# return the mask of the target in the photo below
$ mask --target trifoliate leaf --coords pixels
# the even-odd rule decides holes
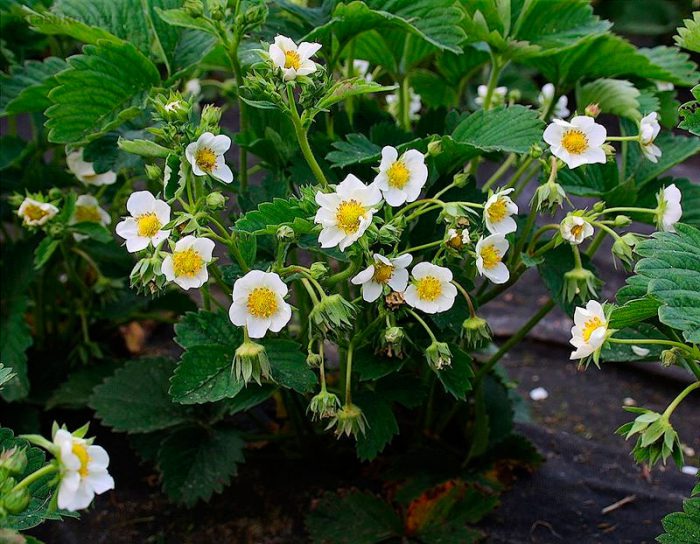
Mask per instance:
[[[244,441],[236,430],[219,427],[208,429],[200,427],[186,427],[171,434],[163,441],[157,456],[159,468],[162,474],[164,491],[173,501],[192,507],[199,500],[208,501],[214,493],[219,493],[230,483],[231,477],[237,475],[238,465],[244,462]]]
[[[692,19],[683,19],[684,26],[677,28],[677,35],[673,37],[678,46],[700,54],[700,11],[694,11]]]
[[[96,44],[101,40],[110,40],[116,42],[122,41],[110,32],[100,28],[94,27],[80,20],[47,11],[39,13],[28,8],[24,8],[27,14],[27,21],[32,29],[37,32],[48,35],[63,35],[71,37],[80,42],[88,44]]]
[[[141,112],[148,91],[161,80],[156,67],[131,44],[100,41],[97,46],[89,45],[84,47],[84,54],[68,58],[69,68],[55,76],[60,84],[50,92],[49,97],[54,104],[46,112],[48,119],[46,125],[49,129],[49,139],[56,143],[76,143],[95,138],[97,134],[113,129]]]
[[[399,427],[393,412],[391,402],[381,394],[367,391],[359,393],[355,396],[354,402],[362,411],[367,420],[367,428],[365,433],[357,435],[356,450],[358,458],[363,461],[370,461],[381,453],[399,431]]]
[[[21,113],[42,112],[52,104],[48,97],[49,92],[57,83],[55,75],[68,66],[64,60],[54,57],[49,57],[41,61],[28,60],[23,66],[13,69],[9,75],[0,75],[0,83],[2,90],[0,97],[0,116]]]
[[[603,78],[586,84],[577,88],[577,98],[576,103],[584,106],[590,104],[597,103],[600,108],[601,112],[637,120],[641,118],[639,98],[640,92],[631,82],[624,80]]]
[[[188,420],[188,411],[172,401],[168,393],[169,379],[175,366],[175,362],[164,358],[131,359],[111,377],[95,388],[89,403],[103,423],[119,431],[134,433],[150,432],[171,427]]]

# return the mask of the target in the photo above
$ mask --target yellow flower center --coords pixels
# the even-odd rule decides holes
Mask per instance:
[[[497,200],[488,207],[487,213],[491,222],[496,223],[501,222],[507,215],[507,205],[506,201],[503,197],[499,197]]]
[[[395,161],[390,167],[387,172],[388,182],[389,186],[394,188],[401,189],[406,185],[410,177],[410,173],[408,169],[402,161]]]
[[[578,225],[578,224],[571,227],[571,233],[573,237],[577,238],[582,234],[584,227],[584,225]]]
[[[300,56],[297,51],[290,50],[285,52],[285,62],[284,69],[294,68],[293,69],[298,71],[301,66],[301,60]]]
[[[345,201],[342,201],[337,208],[336,219],[339,227],[348,234],[357,232],[360,226],[360,218],[363,217],[366,212],[365,208],[360,203],[353,199]]]
[[[247,308],[250,314],[257,318],[268,318],[275,314],[278,309],[278,305],[276,293],[272,290],[266,287],[257,287],[248,295]]]
[[[216,163],[216,155],[212,149],[204,147],[197,149],[195,156],[195,160],[197,164],[202,170],[206,172],[210,172],[214,167]]]
[[[138,236],[151,238],[158,233],[162,225],[154,212],[149,212],[136,217],[137,229]]]
[[[24,212],[25,217],[33,221],[39,221],[50,213],[37,205],[31,204],[25,207]]]
[[[420,299],[428,301],[435,301],[442,293],[442,282],[437,278],[433,276],[426,276],[416,281],[416,285],[417,293]]]
[[[374,267],[374,273],[372,278],[375,282],[383,284],[388,282],[391,278],[393,274],[394,266],[390,265],[380,262],[375,262]]]
[[[562,140],[562,145],[570,154],[583,154],[588,148],[588,140],[585,134],[581,130],[575,129],[569,129],[564,134]]]
[[[502,260],[501,252],[493,245],[488,245],[480,248],[480,256],[482,257],[483,263],[484,268],[488,270],[495,268]]]
[[[603,321],[599,317],[595,316],[585,322],[582,335],[585,342],[589,342],[591,336],[594,331],[598,328],[604,325]]]
[[[199,273],[203,265],[203,260],[199,253],[191,247],[185,250],[176,252],[173,253],[173,266],[174,272],[177,277],[185,276],[186,277],[193,277]]]
[[[80,462],[80,467],[78,471],[81,477],[83,478],[87,477],[88,473],[88,466],[90,459],[89,455],[87,451],[87,447],[82,443],[74,442],[72,446],[72,453],[77,456]]]
[[[76,206],[75,210],[74,215],[76,222],[90,222],[101,223],[101,217],[99,212],[96,206]]]

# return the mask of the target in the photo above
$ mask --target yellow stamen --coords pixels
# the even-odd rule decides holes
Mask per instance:
[[[203,260],[199,253],[191,247],[185,250],[174,252],[172,257],[175,276],[180,277],[193,277],[199,273],[203,265]]]
[[[416,281],[416,285],[417,293],[420,299],[428,301],[435,301],[442,293],[442,282],[437,278],[433,276],[426,276]]]
[[[101,223],[101,217],[99,212],[96,206],[76,206],[75,210],[74,215],[76,222],[88,222]]]
[[[502,256],[499,250],[495,246],[491,244],[483,247],[480,250],[480,255],[483,261],[483,267],[488,270],[495,268],[502,260]]]
[[[298,71],[301,66],[301,60],[300,56],[297,51],[287,50],[289,51],[285,51],[285,63],[284,68],[287,69],[292,68]]]
[[[562,140],[562,145],[570,154],[583,154],[588,148],[588,140],[585,134],[581,130],[575,129],[569,129],[564,134]]]
[[[33,221],[38,221],[45,217],[45,216],[49,215],[49,212],[41,208],[39,205],[30,204],[24,208],[24,213],[25,217]]]
[[[462,232],[457,230],[456,234],[447,240],[447,245],[453,249],[458,250],[462,248],[464,244],[462,238]]]
[[[595,316],[585,322],[582,335],[585,342],[589,341],[592,334],[596,329],[604,325],[603,321],[599,317]]]
[[[375,282],[383,284],[388,282],[391,278],[393,276],[394,266],[390,265],[380,262],[375,262],[374,267],[374,273],[372,278]]]
[[[571,233],[574,238],[578,238],[582,233],[584,228],[584,225],[578,225],[578,224],[571,227]]]
[[[138,236],[151,238],[158,233],[162,225],[154,212],[149,212],[136,217],[137,229]]]
[[[257,287],[249,294],[247,302],[247,308],[250,314],[258,318],[269,318],[277,312],[278,308],[277,296],[274,291],[266,287]]]
[[[487,210],[487,213],[491,222],[496,223],[501,222],[507,215],[507,203],[504,197],[499,197],[496,201],[489,206]]]
[[[90,459],[86,446],[82,443],[74,442],[72,446],[72,453],[77,456],[80,462],[80,467],[78,471],[81,477],[83,478],[87,477],[88,473],[88,466]]]
[[[216,155],[212,149],[204,147],[197,149],[195,156],[195,160],[200,169],[206,172],[210,172],[214,167],[216,163]]]
[[[337,208],[336,219],[339,227],[348,234],[357,232],[360,226],[360,218],[363,217],[366,212],[365,208],[360,203],[353,199],[345,201],[342,201]]]
[[[393,188],[402,189],[407,183],[410,177],[410,173],[408,169],[402,161],[395,161],[390,167],[387,172],[388,181],[388,185]]]

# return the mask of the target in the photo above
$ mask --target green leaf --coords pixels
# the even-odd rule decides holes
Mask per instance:
[[[1,171],[16,165],[21,162],[26,155],[32,150],[32,146],[27,144],[29,143],[17,136],[9,135],[0,136],[0,171]]]
[[[60,240],[48,237],[45,237],[36,248],[34,259],[34,269],[39,270],[44,267],[59,246],[61,242]]]
[[[40,13],[25,7],[24,9],[27,14],[27,22],[34,31],[48,35],[63,35],[71,37],[80,42],[91,44],[96,44],[101,40],[107,40],[115,42],[120,42],[121,40],[109,32],[100,28],[93,27],[79,20],[64,16],[55,14],[47,11]]]
[[[678,111],[680,116],[682,117],[682,121],[678,126],[683,129],[688,131],[697,136],[700,136],[700,101],[700,84],[691,89],[693,94],[697,100],[689,101],[680,106]]]
[[[306,365],[306,357],[298,343],[290,340],[283,340],[271,339],[260,342],[265,348],[270,363],[272,376],[275,382],[287,388],[292,389],[301,394],[308,393],[315,390],[317,383],[316,374]]]
[[[183,9],[162,9],[156,6],[155,10],[159,17],[169,25],[179,27],[202,31],[213,35],[217,35],[217,31],[216,26],[204,18],[196,18],[189,15],[187,11]]]
[[[192,347],[202,345],[231,345],[234,351],[242,341],[242,334],[239,329],[233,326],[227,316],[223,314],[204,311],[187,312],[174,327],[176,335],[175,342],[186,350]]]
[[[133,433],[144,433],[172,427],[188,420],[187,411],[173,402],[168,393],[168,380],[175,366],[175,362],[164,358],[131,359],[111,377],[95,388],[89,403],[103,423],[117,431]]]
[[[215,402],[222,399],[235,397],[244,387],[244,382],[237,379],[233,372],[233,357],[235,350],[242,341],[242,335],[236,344],[224,345],[215,344],[207,345],[197,345],[188,348],[183,355],[171,379],[170,394],[175,401],[184,404],[199,404],[207,402]]]
[[[172,150],[164,147],[152,141],[140,139],[130,140],[119,138],[118,143],[118,147],[122,150],[126,152],[146,157],[157,157],[164,158],[169,156],[172,152]]]
[[[659,301],[650,296],[646,296],[641,298],[631,300],[620,306],[614,308],[610,316],[609,322],[609,326],[614,329],[620,329],[631,326],[656,316],[659,306]]]
[[[27,372],[27,361],[26,350],[32,345],[33,341],[29,326],[25,319],[28,301],[27,290],[33,278],[32,253],[31,249],[27,244],[15,245],[5,243],[2,247],[2,280],[0,284],[0,361],[12,368],[15,376],[3,386],[2,398],[9,402],[21,399],[29,393],[29,382]]]
[[[388,503],[369,493],[353,491],[344,496],[339,496],[333,493],[326,493],[306,516],[305,523],[313,544],[376,544],[392,538],[399,538],[403,533],[403,528],[401,520]]]
[[[375,82],[368,82],[362,77],[354,77],[356,78],[347,79],[336,82],[324,95],[318,102],[314,108],[318,111],[326,111],[333,105],[350,97],[366,94],[392,91],[396,89],[397,85],[387,86],[382,86]]]
[[[683,506],[684,512],[671,513],[663,518],[662,523],[665,533],[655,539],[662,544],[692,544],[700,541],[700,498],[692,498],[684,501]]]
[[[350,165],[357,164],[364,164],[370,162],[375,161],[381,152],[381,148],[372,142],[364,134],[351,133],[346,136],[346,141],[338,141],[331,143],[335,150],[328,153],[325,158],[336,168],[344,168]]]
[[[700,54],[700,11],[694,11],[692,19],[683,19],[684,26],[677,28],[677,35],[673,37],[678,46]]]
[[[508,107],[500,107],[486,111],[480,110],[470,115],[459,123],[452,133],[452,137],[454,141],[474,149],[474,155],[478,150],[486,152],[499,151],[517,153],[527,153],[532,145],[540,143],[544,128],[544,123],[538,116],[537,112],[523,106],[516,105]]]
[[[377,457],[399,432],[399,427],[392,409],[391,403],[380,394],[366,391],[356,394],[354,401],[361,409],[367,420],[368,425],[365,434],[358,436],[356,443],[356,450],[358,458],[362,461],[369,461]]]
[[[396,357],[386,357],[379,354],[375,354],[371,349],[364,348],[357,351],[354,357],[353,364],[353,370],[358,373],[362,381],[373,381],[398,371],[404,363],[403,359]]]
[[[239,464],[244,462],[243,450],[246,444],[236,430],[219,427],[208,429],[200,427],[186,427],[171,434],[163,441],[158,453],[158,465],[162,474],[164,490],[170,499],[190,507],[200,500],[208,502],[213,493],[219,493],[230,483],[231,477],[237,474]]]
[[[88,222],[82,222],[71,225],[71,229],[78,233],[89,237],[99,243],[107,243],[113,241],[113,234],[105,226],[99,223],[87,221]]]
[[[608,342],[603,347],[601,351],[601,357],[604,362],[617,362],[626,363],[634,361],[658,361],[665,346],[641,343],[637,347],[649,350],[646,355],[640,355],[633,350],[633,345]],[[638,323],[633,326],[620,326],[619,330],[615,334],[616,338],[635,339],[668,339],[657,328],[647,323]],[[652,317],[656,317],[655,311]]]
[[[226,401],[227,413],[231,415],[248,410],[264,402],[272,396],[276,389],[273,385],[269,384],[258,385],[256,384],[248,384],[242,391],[233,398]]]
[[[11,368],[7,367],[2,363],[0,363],[0,392],[3,388],[3,386],[16,376]]]
[[[111,364],[100,364],[79,369],[71,373],[65,381],[56,388],[46,402],[46,410],[58,407],[72,409],[81,409],[87,406],[93,393],[94,388],[103,382],[105,378],[111,376],[114,372],[115,366]]]
[[[74,143],[86,141],[117,126],[141,113],[148,91],[161,80],[156,67],[131,44],[100,41],[97,46],[89,45],[84,47],[84,54],[68,58],[69,68],[56,76],[60,84],[50,92],[49,97],[55,103],[46,112],[48,119],[46,125],[49,129],[49,139],[56,143]]]
[[[271,202],[264,202],[255,210],[248,212],[239,218],[235,224],[235,229],[241,231],[254,234],[275,234],[278,228],[283,225],[300,226],[298,227],[312,226],[308,219],[314,215],[316,209],[308,202],[293,198],[284,199],[276,198]]]
[[[598,197],[602,197],[608,192],[614,189],[619,183],[619,174],[615,163],[606,163],[604,164],[594,164],[586,165],[573,169],[563,169],[558,172],[558,181],[566,191],[567,193],[579,196]]]
[[[637,186],[641,186],[645,183],[663,174],[668,170],[700,152],[700,138],[677,135],[669,131],[664,131],[659,134],[654,143],[662,150],[662,155],[655,164],[643,157],[639,145],[629,145],[628,152],[626,175],[635,178]],[[637,130],[632,128],[627,125],[632,130]]]
[[[471,365],[472,361],[469,355],[456,345],[450,345],[450,349],[452,354],[452,364],[448,367],[435,372],[446,391],[459,400],[466,400],[466,393],[472,389],[471,378],[475,375]]]
[[[48,95],[50,90],[57,84],[55,75],[67,67],[66,61],[55,57],[48,57],[42,61],[28,60],[23,66],[14,68],[9,75],[1,74],[0,79],[2,90],[0,97],[0,116],[22,113],[37,112],[42,112],[51,105]]]
[[[602,112],[637,120],[641,119],[639,97],[641,92],[630,82],[625,80],[611,79],[599,79],[577,88],[577,104],[582,105],[597,103]]]

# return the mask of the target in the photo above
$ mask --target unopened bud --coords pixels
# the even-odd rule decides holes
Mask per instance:
[[[163,172],[159,166],[154,164],[147,164],[145,167],[147,178],[152,181],[161,181],[163,174]]]
[[[609,160],[615,157],[615,153],[616,153],[615,149],[612,145],[605,143],[601,146],[605,154],[607,159]]]
[[[453,176],[453,183],[455,187],[459,188],[463,187],[467,185],[469,181],[469,175],[465,173],[458,173]]]
[[[31,496],[27,488],[26,487],[11,491],[3,496],[3,508],[9,513],[13,515],[17,515],[23,512],[28,506]]]
[[[202,16],[204,12],[204,8],[202,0],[185,0],[183,7],[183,10],[189,15],[194,18],[197,18]]]
[[[542,147],[538,144],[532,144],[529,150],[529,156],[534,159],[538,159],[542,156],[544,151]]]
[[[427,156],[434,156],[438,155],[442,153],[442,140],[436,140],[429,143],[427,147]]]
[[[222,20],[225,16],[225,8],[226,4],[225,0],[207,0],[207,4],[211,18],[214,20]]]
[[[589,117],[596,118],[601,113],[601,109],[597,103],[592,103],[585,107],[584,114],[585,115]]]
[[[614,220],[614,226],[617,227],[625,227],[631,224],[632,223],[631,219],[627,216],[621,215],[617,215]]]
[[[25,450],[14,447],[7,450],[3,450],[0,456],[0,469],[5,470],[9,473],[18,475],[23,473],[27,465],[27,456]]]
[[[321,262],[314,262],[309,268],[311,276],[315,279],[318,280],[328,275],[329,269],[325,263]]]
[[[320,367],[323,362],[323,358],[320,354],[313,352],[308,352],[306,359],[307,365],[312,368],[316,368]]]
[[[405,335],[403,328],[396,326],[386,328],[380,339],[381,349],[380,351],[389,358],[394,357],[402,358],[404,354],[403,345],[404,345]]]
[[[428,363],[434,370],[438,371],[451,366],[452,360],[452,355],[447,343],[434,341],[430,345],[426,350],[425,354]]]
[[[201,118],[200,127],[204,129],[209,129],[218,128],[221,117],[222,111],[219,107],[208,104],[203,107],[203,109]]]
[[[222,193],[218,192],[212,192],[207,195],[206,200],[206,204],[209,209],[214,210],[219,210],[224,208],[226,203],[226,198]]]
[[[675,348],[668,349],[661,352],[661,362],[663,366],[667,367],[680,364],[683,359],[680,349],[673,347]]]

